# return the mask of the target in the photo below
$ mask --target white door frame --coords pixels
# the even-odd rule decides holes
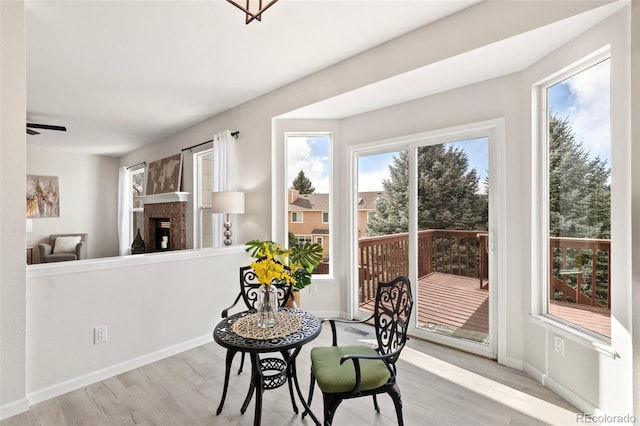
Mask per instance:
[[[409,251],[411,256],[417,257],[417,180],[415,151],[417,147],[480,137],[489,137],[489,274],[491,284],[489,288],[489,344],[485,345],[456,338],[417,328],[415,322],[417,311],[417,259],[411,259],[409,277],[412,283],[412,289],[415,299],[413,315],[409,330],[410,335],[492,358],[497,358],[499,363],[504,363],[506,352],[506,266],[503,260],[506,249],[506,167],[504,119],[501,118],[396,138],[377,141],[352,147],[349,151],[351,162],[350,170],[351,188],[349,200],[350,204],[350,228],[352,232],[350,290],[348,294],[348,315],[352,318],[363,318],[362,314],[358,310],[358,274],[357,197],[358,157],[364,154],[371,155],[382,152],[409,150],[409,172],[412,180],[409,190]]]

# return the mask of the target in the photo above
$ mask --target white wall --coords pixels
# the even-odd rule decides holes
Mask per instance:
[[[88,233],[88,258],[118,256],[117,219],[118,169],[120,161],[115,157],[69,152],[62,152],[39,147],[27,147],[27,174],[32,175],[58,176],[60,188],[60,216],[52,218],[33,218],[33,231],[27,234],[27,245],[34,247],[34,260],[38,260],[37,243],[48,243],[49,234],[72,233]],[[37,137],[47,137],[44,133]]]
[[[631,55],[630,59],[631,63],[626,76],[630,81],[631,87],[629,92],[630,100],[630,108],[626,115],[631,124],[631,150],[630,161],[634,164],[640,164],[640,122],[637,118],[640,114],[640,4],[636,1],[630,5],[631,11],[628,23],[630,30],[629,48]],[[631,282],[632,290],[632,296],[628,301],[637,313],[640,303],[640,237],[640,185],[633,185],[631,189],[632,208],[631,233],[633,237],[632,246],[632,278]],[[640,324],[640,315],[635,314],[632,319],[633,341],[633,367],[630,372],[632,377],[640,377]],[[634,402],[634,413],[640,413],[640,380],[634,380],[632,397]],[[640,167],[632,167],[632,182],[640,182]]]
[[[237,267],[248,260],[240,248],[193,251],[90,260],[69,265],[36,265],[28,270],[27,282],[27,393],[33,403],[201,342],[210,331],[223,305],[235,292]],[[431,63],[583,10],[589,2],[563,2],[559,4],[489,2],[372,50],[212,118],[120,159],[120,166],[155,160],[179,152],[181,148],[210,139],[214,133],[227,129],[241,131],[237,141],[241,167],[238,171],[239,189],[246,192],[246,214],[238,217],[237,240],[274,238],[272,160],[273,118],[292,110]],[[509,285],[515,287],[508,293],[510,356],[521,357],[531,348],[533,355],[525,360],[532,362],[545,357],[545,335],[537,330],[526,336],[528,320],[528,246],[525,236],[531,218],[527,212],[530,183],[525,166],[530,150],[526,135],[529,117],[523,110],[530,94],[517,86],[519,76],[512,75],[381,111],[343,121],[334,179],[344,179],[348,176],[346,147],[388,135],[392,136],[504,115],[507,119],[508,193],[513,196],[514,217],[509,219]],[[2,328],[3,350],[6,336],[18,345],[8,360],[2,359],[3,387],[5,371],[11,371],[15,378],[9,381],[10,394],[2,402],[20,401],[25,392],[24,363],[15,357],[24,354],[24,344],[19,344],[25,328],[19,321],[25,305],[18,296],[18,306],[8,310],[18,321]],[[339,266],[333,284],[318,287],[310,309],[316,312],[335,312],[345,293],[348,265]],[[569,390],[608,410],[610,400],[591,401],[591,393],[615,393],[615,383],[607,382],[605,386],[590,382],[586,391],[579,389],[580,383],[567,383]],[[24,222],[24,190],[16,200],[16,207],[7,207],[3,188],[0,222],[4,227],[6,210],[15,216],[8,224],[22,227]],[[9,252],[19,253],[22,264],[24,237],[6,242],[2,233],[2,262],[14,260]],[[110,342],[94,347],[91,341],[93,326],[108,324]],[[9,284],[2,269],[3,309],[5,289],[25,292],[18,273],[9,275]],[[347,258],[348,245],[338,244],[335,259]],[[14,177],[26,175],[24,166],[9,165]],[[450,37],[452,27],[469,29],[465,36]],[[514,7],[508,21],[497,4],[502,8]],[[346,195],[338,194],[338,210],[345,205]],[[3,135],[2,149],[12,148],[15,139],[6,142]],[[11,161],[2,153],[2,168]],[[20,117],[20,129],[23,134],[24,117]],[[482,98],[495,98],[483,105]],[[398,52],[416,52],[410,56]],[[532,347],[525,346],[525,336]],[[511,242],[522,237],[518,245]]]
[[[631,125],[629,112],[630,98],[629,51],[630,35],[628,26],[629,10],[624,9],[551,54],[524,72],[522,80],[523,106],[522,146],[524,152],[532,152],[532,108],[529,94],[536,83],[580,60],[607,45],[611,48],[612,209],[612,277],[614,288],[611,305],[611,345],[601,344],[602,352],[587,339],[581,338],[559,327],[530,319],[527,311],[534,302],[532,298],[539,293],[539,283],[534,281],[536,263],[525,260],[535,258],[535,241],[525,235],[519,253],[523,256],[522,269],[515,274],[516,281],[525,285],[524,309],[517,319],[520,328],[526,337],[523,356],[526,370],[581,409],[590,412],[596,407],[611,415],[625,415],[633,413],[634,406],[633,389],[634,378],[630,373],[633,367],[633,338],[631,332],[633,309],[630,303],[632,292],[631,280],[632,248],[632,237],[629,231],[631,220],[631,190],[639,183],[631,177],[631,139],[628,130]],[[525,175],[523,193],[527,197],[521,201],[526,208],[530,207],[533,165],[530,160],[521,162],[521,172]],[[524,229],[533,229],[536,218],[535,209],[529,214],[525,211],[521,219]],[[555,352],[553,342],[556,335],[565,337],[565,356]]]
[[[24,3],[20,1],[1,1],[0,6],[0,206],[0,419],[24,410],[28,407],[25,395],[25,254],[24,250],[25,240],[25,188],[21,177],[25,175],[26,136],[25,130],[26,91],[24,20]]]
[[[248,263],[248,256],[240,246],[232,249],[181,251],[89,260],[56,265],[42,264],[28,270],[27,304],[27,394],[32,404],[130,369],[211,341],[213,328],[220,318],[221,311],[231,303],[239,291],[238,268]],[[108,326],[106,344],[93,345],[93,328],[102,325]]]

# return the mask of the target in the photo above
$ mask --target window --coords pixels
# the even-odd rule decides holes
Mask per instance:
[[[287,158],[285,173],[285,181],[288,204],[287,210],[290,214],[286,230],[289,236],[294,235],[297,241],[313,242],[312,235],[322,235],[323,245],[323,262],[316,271],[320,270],[322,274],[330,274],[331,230],[330,214],[331,210],[331,172],[330,167],[332,136],[328,133],[306,134],[285,134],[285,150]]]
[[[144,193],[144,189],[145,169],[143,167],[138,169],[134,170],[129,173],[131,196],[131,201],[130,224],[131,224],[130,233],[131,237],[128,241],[133,241],[138,231],[144,236],[144,211],[143,204],[140,198]]]
[[[194,154],[194,165],[196,172],[195,192],[196,196],[194,202],[196,210],[196,221],[194,228],[195,236],[194,241],[194,245],[199,248],[213,247],[212,218],[211,195],[213,187],[213,164],[214,154],[212,149]]]
[[[322,245],[323,245],[323,238],[321,237],[316,237],[316,243]]]
[[[298,244],[302,243],[304,244],[313,242],[312,241],[312,237],[309,235],[294,235],[293,237],[296,243]]]
[[[599,336],[610,337],[611,287],[616,284],[610,281],[611,261],[611,190],[610,83],[610,60],[599,56],[541,85],[541,98],[544,104],[543,129],[541,133],[543,182],[542,183],[541,258],[542,281],[543,313],[565,324]]]

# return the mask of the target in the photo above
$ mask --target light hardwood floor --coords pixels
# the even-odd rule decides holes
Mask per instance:
[[[240,415],[240,408],[249,384],[249,367],[239,376],[232,371],[229,392],[223,412],[217,417],[215,411],[221,395],[225,350],[213,342],[32,406],[29,411],[0,422],[0,426],[61,425],[253,425],[253,401],[244,415]],[[523,373],[499,365],[494,361],[411,338],[398,364],[399,385],[402,393],[405,425],[537,425],[541,424],[564,425],[576,424],[576,409]],[[397,425],[393,404],[388,396],[380,395],[379,400],[381,412],[376,414],[370,397],[344,401],[335,414],[334,426]],[[269,426],[313,424],[308,417],[303,420],[292,412],[287,386],[264,393],[262,425]],[[299,378],[304,394],[308,393],[309,373],[309,351],[312,346],[330,344],[330,327],[325,327],[320,336],[304,348],[298,359]],[[356,329],[370,332],[366,337],[341,328],[338,333],[343,344],[375,338],[370,327],[357,324]],[[312,408],[318,417],[322,417],[322,398],[316,387]],[[236,372],[239,361],[238,355],[234,363]]]

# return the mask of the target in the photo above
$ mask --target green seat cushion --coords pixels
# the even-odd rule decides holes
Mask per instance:
[[[373,348],[365,346],[334,346],[329,347],[314,347],[311,351],[312,371],[321,390],[325,393],[341,393],[350,392],[354,389],[356,381],[353,361],[347,360],[340,366],[340,360],[342,356],[350,354],[361,355],[379,355]],[[360,359],[361,373],[361,391],[375,389],[387,383],[390,377],[390,373],[383,360],[372,360]]]

